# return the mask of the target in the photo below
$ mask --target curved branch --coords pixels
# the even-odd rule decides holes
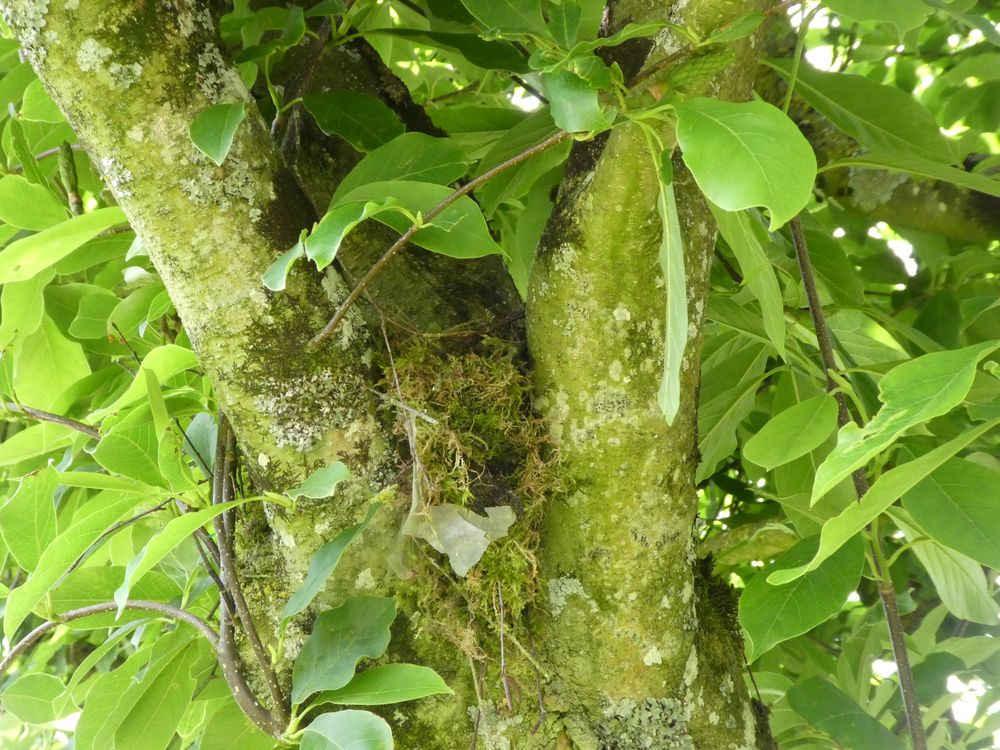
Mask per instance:
[[[108,602],[70,610],[61,614],[59,620],[47,621],[30,632],[10,650],[0,663],[0,675],[4,674],[15,659],[27,650],[47,633],[62,624],[94,615],[118,611],[119,607],[116,602]],[[145,600],[127,600],[121,609],[145,611],[187,623],[193,627],[212,644],[213,648],[218,648],[219,640],[218,634],[204,621],[195,615],[182,609],[164,603]]]
[[[39,421],[54,423],[70,428],[87,435],[94,439],[100,439],[101,435],[98,429],[94,427],[70,418],[11,402],[3,402],[2,406],[3,410]]]

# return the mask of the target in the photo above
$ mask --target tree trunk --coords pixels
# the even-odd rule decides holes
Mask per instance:
[[[508,503],[496,497],[518,494],[520,570],[512,570],[515,542],[491,551],[494,566],[457,583],[412,555],[417,578],[400,584],[386,572],[412,488],[406,487],[346,560],[340,592],[361,581],[398,592],[404,609],[394,646],[444,673],[458,695],[407,706],[395,731],[401,747],[440,750],[469,747],[475,732],[482,750],[683,748],[748,750],[767,747],[766,729],[744,687],[742,647],[729,592],[700,570],[693,551],[700,335],[715,235],[711,217],[692,180],[678,165],[678,203],[686,253],[690,334],[682,373],[680,414],[666,425],[656,401],[663,354],[664,287],[656,261],[660,235],[655,171],[639,128],[623,125],[607,137],[577,145],[533,273],[528,309],[529,369],[516,350],[506,359],[474,349],[457,353],[400,341],[400,373],[492,373],[509,419],[539,441],[517,467],[503,467],[497,454],[485,456],[471,490],[481,507]],[[355,309],[329,344],[313,352],[306,345],[344,297],[346,285],[337,271],[321,276],[300,263],[284,292],[272,295],[259,282],[264,269],[310,225],[329,188],[316,178],[315,150],[302,148],[300,170],[308,191],[284,160],[233,66],[222,57],[207,6],[188,0],[166,3],[1,1],[0,8],[148,249],[222,406],[234,424],[251,473],[262,488],[288,489],[317,466],[339,458],[352,469],[352,478],[333,501],[301,504],[295,517],[276,511],[243,519],[243,567],[260,623],[271,622],[321,542],[357,519],[359,504],[407,474],[396,448],[405,438],[378,410],[371,390],[381,381],[382,335]],[[479,263],[457,283],[454,262],[414,255],[372,293],[375,306],[392,305],[421,330],[450,328],[467,315],[487,321],[516,309],[509,285],[496,284],[497,261]],[[610,7],[608,28],[664,16],[702,34],[743,16],[756,5],[732,0],[692,0],[663,6],[626,1]],[[216,166],[192,145],[187,127],[204,108],[221,102],[245,104],[249,112],[222,167]],[[733,63],[701,84],[704,94],[744,100],[750,93],[755,57],[752,43],[735,44]],[[615,53],[627,77],[650,55],[662,56],[681,45],[669,37],[651,50],[648,41],[625,44]],[[356,276],[377,252],[381,230],[364,231],[347,266]],[[303,631],[291,630],[285,656],[294,656]],[[527,410],[523,391],[533,388],[540,419]],[[431,314],[421,311],[421,295],[429,295]],[[339,65],[357,64],[355,56],[339,55]],[[401,303],[393,290],[414,287]],[[441,640],[441,623],[455,637]]]

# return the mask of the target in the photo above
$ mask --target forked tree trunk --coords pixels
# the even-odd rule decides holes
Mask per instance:
[[[665,295],[657,261],[660,228],[655,171],[639,130],[626,126],[592,143],[577,145],[533,274],[527,315],[535,400],[557,452],[560,492],[547,496],[540,534],[538,598],[519,621],[507,621],[505,643],[494,623],[474,634],[476,660],[427,636],[421,627],[429,614],[456,617],[456,631],[468,624],[463,612],[407,612],[397,633],[399,646],[444,673],[458,695],[407,706],[396,723],[399,747],[441,750],[469,747],[477,725],[481,750],[682,748],[748,750],[767,747],[766,731],[744,687],[742,649],[730,595],[701,572],[694,554],[696,422],[700,338],[714,239],[713,222],[690,177],[678,168],[678,202],[686,248],[691,332],[682,375],[680,416],[668,427],[655,402],[662,362]],[[355,475],[337,501],[302,506],[296,517],[274,512],[244,525],[245,566],[267,577],[267,589],[250,581],[260,623],[274,623],[275,609],[298,584],[312,551],[330,534],[354,521],[360,503],[400,476],[399,437],[379,419],[370,390],[381,376],[371,365],[382,339],[356,311],[328,344],[316,352],[305,346],[343,297],[345,285],[335,272],[322,277],[303,266],[292,274],[286,292],[272,295],[260,283],[261,272],[315,219],[310,202],[282,158],[234,68],[221,54],[206,6],[190,0],[167,2],[0,0],[0,9],[139,234],[170,293],[220,403],[231,417],[253,474],[264,487],[287,488],[316,466],[339,457]],[[618,3],[609,17],[610,26],[667,16],[702,33],[745,15],[754,5],[730,0],[692,0],[674,4]],[[224,164],[218,168],[193,147],[187,127],[202,109],[221,102],[246,102],[249,113]],[[346,581],[365,569],[379,582],[408,492],[403,488],[397,508],[349,556]],[[724,98],[747,98],[754,66],[753,44],[735,45],[734,63],[704,83],[705,93]],[[449,282],[427,283],[429,265],[398,272],[439,300],[448,298]],[[639,42],[622,47],[622,68],[633,73],[651,49]],[[479,306],[488,311],[510,306],[507,292]],[[453,308],[442,314],[442,326],[453,325]]]

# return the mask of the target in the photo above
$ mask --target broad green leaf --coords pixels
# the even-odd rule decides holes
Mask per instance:
[[[152,423],[147,422],[115,428],[103,435],[93,454],[94,460],[112,474],[120,474],[150,485],[167,487],[167,483],[160,473],[158,465],[158,442],[156,430]]]
[[[340,483],[350,478],[351,472],[344,463],[336,461],[327,466],[312,472],[302,484],[283,493],[288,497],[294,500],[304,497],[314,499],[321,499],[329,497],[333,494]]]
[[[59,699],[63,692],[63,684],[56,676],[43,673],[29,673],[21,676],[3,690],[1,696],[4,709],[24,722],[32,724],[43,724],[59,718],[70,711],[60,711]]]
[[[12,638],[21,624],[35,606],[39,603],[79,557],[113,524],[125,513],[141,501],[140,496],[108,492],[102,492],[90,500],[77,511],[67,529],[57,536],[41,555],[37,568],[23,584],[10,592],[4,614],[4,633],[7,638]]]
[[[104,490],[109,490],[122,493],[143,495],[149,498],[166,495],[165,491],[160,487],[148,485],[134,479],[121,476],[113,476],[88,470],[82,471],[59,472],[59,483],[68,486]]]
[[[825,5],[832,11],[853,21],[864,22],[886,22],[895,26],[901,40],[905,33],[922,25],[932,11],[926,4],[896,0],[825,0]]]
[[[865,711],[834,685],[821,676],[813,676],[790,687],[786,694],[788,702],[795,711],[811,725],[825,732],[843,747],[859,750],[905,750],[905,743]]]
[[[152,350],[145,356],[136,376],[123,394],[112,404],[100,413],[119,411],[146,398],[147,393],[144,373],[148,370],[152,371],[160,383],[164,383],[176,375],[197,366],[197,359],[190,349],[173,344],[168,344]]]
[[[49,422],[29,426],[0,443],[0,467],[6,467],[37,457],[43,457],[47,454],[71,445],[79,433],[70,428]]]
[[[486,516],[480,516],[470,509],[447,503],[433,504],[425,511],[409,517],[403,527],[403,534],[424,539],[437,551],[447,555],[453,571],[460,576],[465,576],[480,559],[491,542],[504,537],[515,520],[514,512],[509,506],[489,507],[485,509]]]
[[[126,566],[123,582],[114,593],[114,600],[118,605],[120,612],[130,595],[131,587],[199,528],[224,512],[249,502],[252,498],[243,498],[185,513],[171,520],[149,540],[146,544]]]
[[[247,114],[245,104],[241,102],[216,105],[209,107],[198,114],[190,126],[189,134],[194,145],[217,165],[222,166],[231,148],[236,130]]]
[[[816,569],[792,582],[778,586],[768,583],[766,571],[761,571],[751,580],[739,598],[739,619],[750,640],[747,656],[750,663],[779,643],[807,632],[841,610],[850,594],[858,584],[864,563],[864,545],[860,537],[856,537]],[[819,543],[818,537],[810,537],[801,541],[774,561],[777,570],[800,565],[813,558]]]
[[[600,103],[598,91],[590,87],[586,81],[570,71],[561,71],[552,73],[546,73],[541,76],[543,90],[550,103],[551,115],[557,127],[568,132],[601,132],[610,127],[615,117],[614,109],[605,109]]]
[[[909,93],[895,86],[881,84],[861,75],[818,71],[803,64],[798,70],[795,91],[840,129],[870,151],[916,157],[938,163],[952,163],[955,158],[950,142],[943,136],[930,112]],[[774,60],[767,63],[787,79],[791,76],[792,63],[788,60]]]
[[[21,98],[28,85],[36,78],[33,68],[29,62],[17,62],[6,70],[0,81],[0,111],[6,114],[9,110],[9,105],[17,103]]]
[[[710,203],[709,206],[716,221],[719,231],[735,254],[743,275],[743,283],[748,286],[761,306],[764,328],[779,354],[785,358],[785,335],[784,302],[774,269],[755,230],[754,220],[742,212],[723,211]]]
[[[5,175],[0,180],[0,220],[17,227],[32,230],[43,230],[63,222],[70,218],[66,208],[47,187],[31,183],[21,175]]]
[[[114,740],[114,750],[166,750],[172,739],[185,709],[191,698],[197,683],[190,672],[201,654],[195,643],[189,645],[169,662],[145,687],[141,696],[123,720],[115,733]]]
[[[436,694],[454,694],[435,671],[427,667],[408,664],[395,663],[371,668],[358,674],[344,687],[337,690],[324,692],[319,695],[314,704],[329,703],[343,705],[383,705],[408,701]]]
[[[356,188],[375,182],[402,180],[435,183],[445,185],[450,184],[464,175],[470,161],[464,150],[453,139],[433,137],[419,132],[408,132],[394,138],[389,142],[365,155],[338,186],[331,203],[335,205],[340,198]]]
[[[947,413],[963,400],[971,387],[979,362],[998,346],[997,341],[972,345],[961,349],[930,353],[896,366],[880,380],[879,389],[882,406],[877,414],[862,428],[852,423],[841,428],[837,445],[818,469],[814,483],[811,501],[815,502],[834,486],[890,446],[904,431]]]
[[[474,258],[500,253],[500,248],[492,238],[480,209],[468,196],[463,196],[434,218],[432,225],[422,229],[413,236],[413,243],[426,249],[456,258]],[[412,213],[425,215],[454,192],[451,188],[430,183],[398,180],[373,183],[354,189],[339,199],[339,206],[354,202],[370,202],[383,203],[393,198]],[[387,211],[377,214],[376,219],[402,234],[411,227],[411,220],[400,213]]]
[[[313,693],[341,688],[348,684],[354,676],[357,663],[363,658],[377,658],[383,654],[389,643],[389,628],[397,613],[392,599],[377,597],[351,597],[340,606],[321,613],[316,619],[311,633],[294,663],[292,682],[292,704],[300,704]]]
[[[119,298],[110,291],[102,291],[89,294],[81,299],[77,314],[67,331],[74,337],[80,339],[102,339],[108,336],[108,320],[111,314],[120,302]]]
[[[363,521],[344,530],[324,545],[314,554],[303,582],[288,601],[282,611],[282,622],[305,610],[322,588],[339,563],[345,550],[359,533],[366,527],[381,506],[374,502]]]
[[[54,499],[58,481],[57,471],[50,467],[22,479],[14,493],[0,508],[0,533],[10,553],[21,568],[30,573],[35,570],[43,552],[56,536],[57,530]]]
[[[26,337],[37,331],[42,322],[45,309],[44,290],[53,279],[54,273],[53,269],[48,269],[28,280],[4,284],[0,297],[0,307],[2,311],[0,318],[0,348],[6,348],[13,343],[18,344]]]
[[[317,270],[322,270],[334,261],[345,236],[360,223],[386,210],[396,210],[391,201],[386,204],[379,204],[374,202],[352,203],[331,208],[313,228],[304,241],[305,253],[316,265]]]
[[[878,478],[859,502],[849,506],[838,515],[825,522],[822,529],[820,545],[813,559],[805,565],[772,573],[767,580],[775,585],[787,583],[816,568],[850,539],[860,532],[873,520],[892,505],[919,482],[976,439],[1000,424],[1000,417],[964,433],[914,460],[891,469]]]
[[[272,291],[283,291],[286,286],[288,273],[294,263],[305,255],[304,243],[300,240],[291,248],[283,253],[267,268],[262,276],[263,285]]]
[[[550,38],[549,32],[541,12],[541,0],[462,0],[462,3],[475,18],[486,26],[488,30],[517,35],[530,34],[544,38]]]
[[[808,453],[820,446],[836,428],[837,418],[837,404],[832,396],[824,394],[799,403],[775,416],[743,446],[743,454],[745,458],[769,471]]]
[[[127,221],[120,207],[113,206],[80,215],[30,236],[13,242],[0,253],[0,284],[26,280],[62,259],[101,232]]]
[[[41,81],[37,79],[30,83],[24,91],[20,113],[21,120],[50,123],[61,123],[66,122],[61,111],[46,91]]]
[[[982,174],[974,173],[942,163],[905,154],[879,153],[871,153],[861,156],[838,159],[823,166],[822,171],[841,167],[881,169],[897,172],[902,172],[929,179],[940,180],[996,197],[1000,197],[1000,181]]]
[[[922,528],[916,528],[906,513],[897,509],[891,509],[892,519],[913,545],[911,549],[929,575],[939,598],[952,614],[962,620],[994,626],[1000,625],[1000,607],[990,594],[986,576],[981,565],[972,558],[938,543]]]
[[[249,722],[231,698],[210,718],[199,744],[199,750],[272,750],[275,745],[274,738],[270,737],[262,732]]]
[[[575,2],[567,1],[556,6],[549,12],[548,27],[553,38],[563,49],[569,49],[575,44],[580,27],[582,12],[580,5]]]
[[[903,505],[916,523],[938,542],[995,569],[1000,569],[1000,473],[975,462],[962,459],[951,459],[911,489],[903,498]]]
[[[499,40],[485,40],[476,34],[407,28],[378,28],[364,31],[366,37],[387,35],[402,38],[433,48],[456,52],[474,65],[490,70],[502,70],[518,73],[526,73],[530,71],[527,58],[512,44]]]
[[[369,712],[356,710],[346,710],[320,715],[305,728],[300,746],[301,750],[393,750],[394,746],[390,727],[382,718]]]
[[[684,261],[684,250],[680,227],[680,222],[672,183],[663,178],[661,170],[657,208],[661,223],[661,236],[658,255],[658,261],[665,285],[665,331],[663,349],[663,366],[657,399],[661,411],[668,424],[672,424],[680,407],[682,362],[688,339],[688,315],[687,282]],[[660,157],[669,164],[670,155],[667,151]]]
[[[50,317],[46,314],[35,332],[23,339],[14,359],[13,384],[19,401],[28,406],[46,410],[52,408],[64,391],[74,383],[90,374],[90,367],[81,345],[65,337]]]
[[[387,143],[404,132],[404,127],[391,108],[375,97],[346,90],[333,92],[310,94],[303,97],[303,105],[316,121],[321,130],[327,135],[338,135],[360,151],[371,151]]]
[[[693,98],[677,104],[677,138],[683,152],[683,158],[699,186],[711,202],[729,212],[757,206],[767,207],[770,212],[770,227],[773,231],[794,217],[809,202],[816,173],[816,162],[812,148],[793,122],[778,109],[762,101],[737,103],[705,98]]]

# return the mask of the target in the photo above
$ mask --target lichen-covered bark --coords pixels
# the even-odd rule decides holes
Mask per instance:
[[[539,641],[553,673],[552,690],[564,715],[564,732],[576,748],[757,748],[757,724],[743,682],[738,633],[699,580],[694,553],[697,382],[701,327],[715,233],[711,218],[689,176],[679,170],[677,189],[688,285],[689,338],[683,362],[680,412],[672,425],[667,424],[656,401],[663,360],[665,290],[657,259],[661,228],[656,206],[659,182],[643,136],[637,127],[619,127],[603,145],[578,145],[533,273],[528,309],[529,337],[539,392],[538,404],[547,417],[573,493],[547,510],[541,560],[550,595]],[[678,20],[703,32],[751,10],[750,3],[690,3],[680,11]],[[736,63],[708,86],[722,98],[744,98],[749,94],[753,56],[748,47],[738,51]]]

